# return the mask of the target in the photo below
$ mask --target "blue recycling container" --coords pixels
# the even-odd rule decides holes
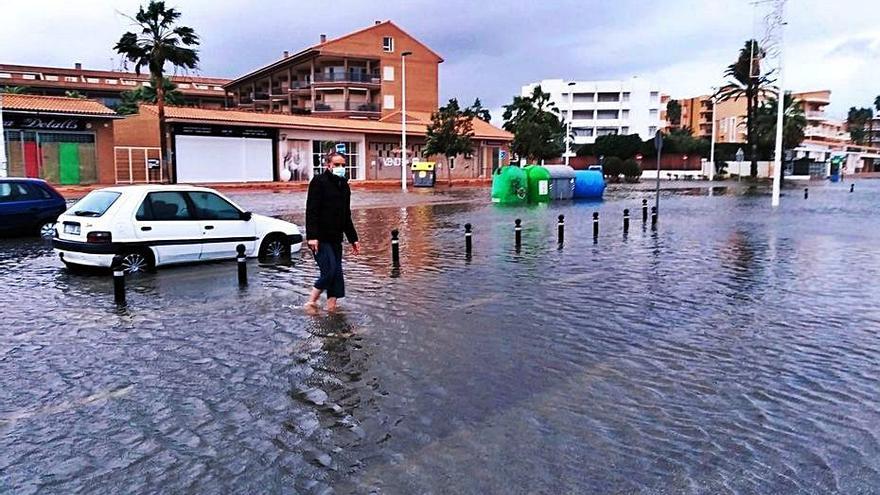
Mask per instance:
[[[602,172],[598,170],[577,170],[575,173],[574,199],[602,199],[603,194],[606,186]]]

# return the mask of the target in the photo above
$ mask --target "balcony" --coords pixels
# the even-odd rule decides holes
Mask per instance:
[[[315,85],[329,83],[341,83],[378,86],[382,85],[378,74],[369,74],[353,72],[346,73],[316,73],[314,77]]]
[[[378,104],[360,101],[332,102],[319,102],[315,103],[313,113],[346,113],[369,114],[379,114],[381,111]]]
[[[826,116],[824,111],[817,111],[811,110],[805,112],[805,116],[809,119],[818,120],[823,120],[827,117]]]

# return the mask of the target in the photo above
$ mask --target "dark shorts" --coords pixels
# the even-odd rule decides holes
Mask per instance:
[[[320,270],[320,275],[314,284],[314,287],[327,292],[327,297],[340,298],[345,297],[345,289],[342,262],[342,244],[338,243],[323,241],[319,241],[319,246],[315,258]]]

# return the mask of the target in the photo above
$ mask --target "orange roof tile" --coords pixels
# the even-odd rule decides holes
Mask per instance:
[[[399,123],[370,120],[322,117],[269,113],[263,113],[233,110],[220,110],[185,107],[166,106],[166,119],[170,121],[197,121],[201,123],[219,123],[224,124],[281,127],[288,127],[312,130],[324,130],[358,132],[377,134],[397,134],[401,131]],[[474,119],[474,137],[479,139],[512,140],[513,135],[482,120]],[[412,122],[408,121],[408,134],[425,136],[427,129],[427,121]],[[157,108],[151,105],[142,105],[141,110],[157,114]]]
[[[15,112],[20,111],[98,116],[117,117],[116,112],[97,101],[88,99],[20,94],[0,94],[0,103],[5,111]]]

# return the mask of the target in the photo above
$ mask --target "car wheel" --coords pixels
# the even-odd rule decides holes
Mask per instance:
[[[285,257],[289,257],[291,248],[290,243],[285,236],[278,234],[273,234],[266,237],[263,241],[259,251],[259,257],[265,259],[277,260]]]
[[[39,232],[40,236],[44,239],[52,239],[55,235],[55,229],[56,221],[50,221],[41,224],[39,228]]]
[[[125,274],[136,274],[151,271],[154,269],[154,262],[152,256],[149,252],[140,250],[126,252],[122,256],[121,265]]]

